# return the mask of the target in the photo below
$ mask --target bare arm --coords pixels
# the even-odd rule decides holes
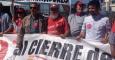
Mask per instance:
[[[64,38],[68,36],[69,34],[70,28],[69,30],[69,25],[66,19],[64,18],[65,21],[64,24],[65,25],[64,28],[65,33],[60,35],[63,39]]]

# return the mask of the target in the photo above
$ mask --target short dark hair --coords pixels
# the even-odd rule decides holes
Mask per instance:
[[[0,1],[0,7],[3,7],[2,3]]]
[[[90,1],[88,4],[88,7],[91,5],[95,6],[98,10],[102,9],[100,7],[100,2],[98,1],[92,0],[94,1]]]
[[[32,3],[31,3],[30,7],[33,3],[34,4],[38,7],[40,7],[40,4],[35,2],[34,2]]]
[[[25,12],[24,8],[17,8],[16,12],[19,13],[24,13]]]

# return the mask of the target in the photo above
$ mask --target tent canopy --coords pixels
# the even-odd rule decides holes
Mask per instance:
[[[0,4],[1,2],[3,6],[11,6],[12,2],[8,1],[0,1]],[[19,6],[23,4],[15,3],[14,4],[14,5],[18,5]]]

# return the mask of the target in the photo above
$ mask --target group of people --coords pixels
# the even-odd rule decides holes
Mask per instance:
[[[112,20],[114,22],[110,22],[110,18],[105,15],[101,13],[100,14],[101,9],[100,4],[98,1],[91,1],[88,3],[87,10],[88,8],[87,12],[84,12],[85,6],[82,2],[78,1],[77,1],[74,6],[75,12],[74,14],[70,14],[68,17],[68,19],[64,17],[64,16],[60,14],[59,7],[57,4],[51,4],[50,7],[50,14],[48,18],[46,20],[40,13],[40,4],[36,3],[32,3],[30,6],[30,14],[26,16],[25,17],[25,13],[26,11],[22,8],[20,8],[16,10],[15,16],[12,17],[12,20],[10,20],[10,17],[5,12],[4,15],[1,9],[0,10],[0,34],[7,33],[17,33],[18,37],[17,38],[17,48],[21,49],[23,40],[24,34],[29,34],[40,33],[52,35],[58,36],[62,38],[71,37],[76,37],[77,42],[83,40],[80,38],[91,39],[93,41],[98,41],[104,43],[104,44],[108,42],[108,39],[111,47],[111,53],[113,58],[115,58],[115,19],[114,21],[115,15]],[[2,8],[2,4],[0,4],[0,8]]]

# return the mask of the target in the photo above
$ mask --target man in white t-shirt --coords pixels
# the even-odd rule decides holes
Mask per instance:
[[[88,11],[89,15],[88,16],[84,18],[84,20],[81,33],[80,34],[77,38],[77,40],[80,40],[80,38],[85,37],[85,39],[95,41],[93,40],[98,41],[99,41],[103,43],[106,43],[107,41],[107,33],[109,30],[109,19],[110,18],[106,17],[100,13],[100,3],[97,1],[90,1],[88,4]]]

